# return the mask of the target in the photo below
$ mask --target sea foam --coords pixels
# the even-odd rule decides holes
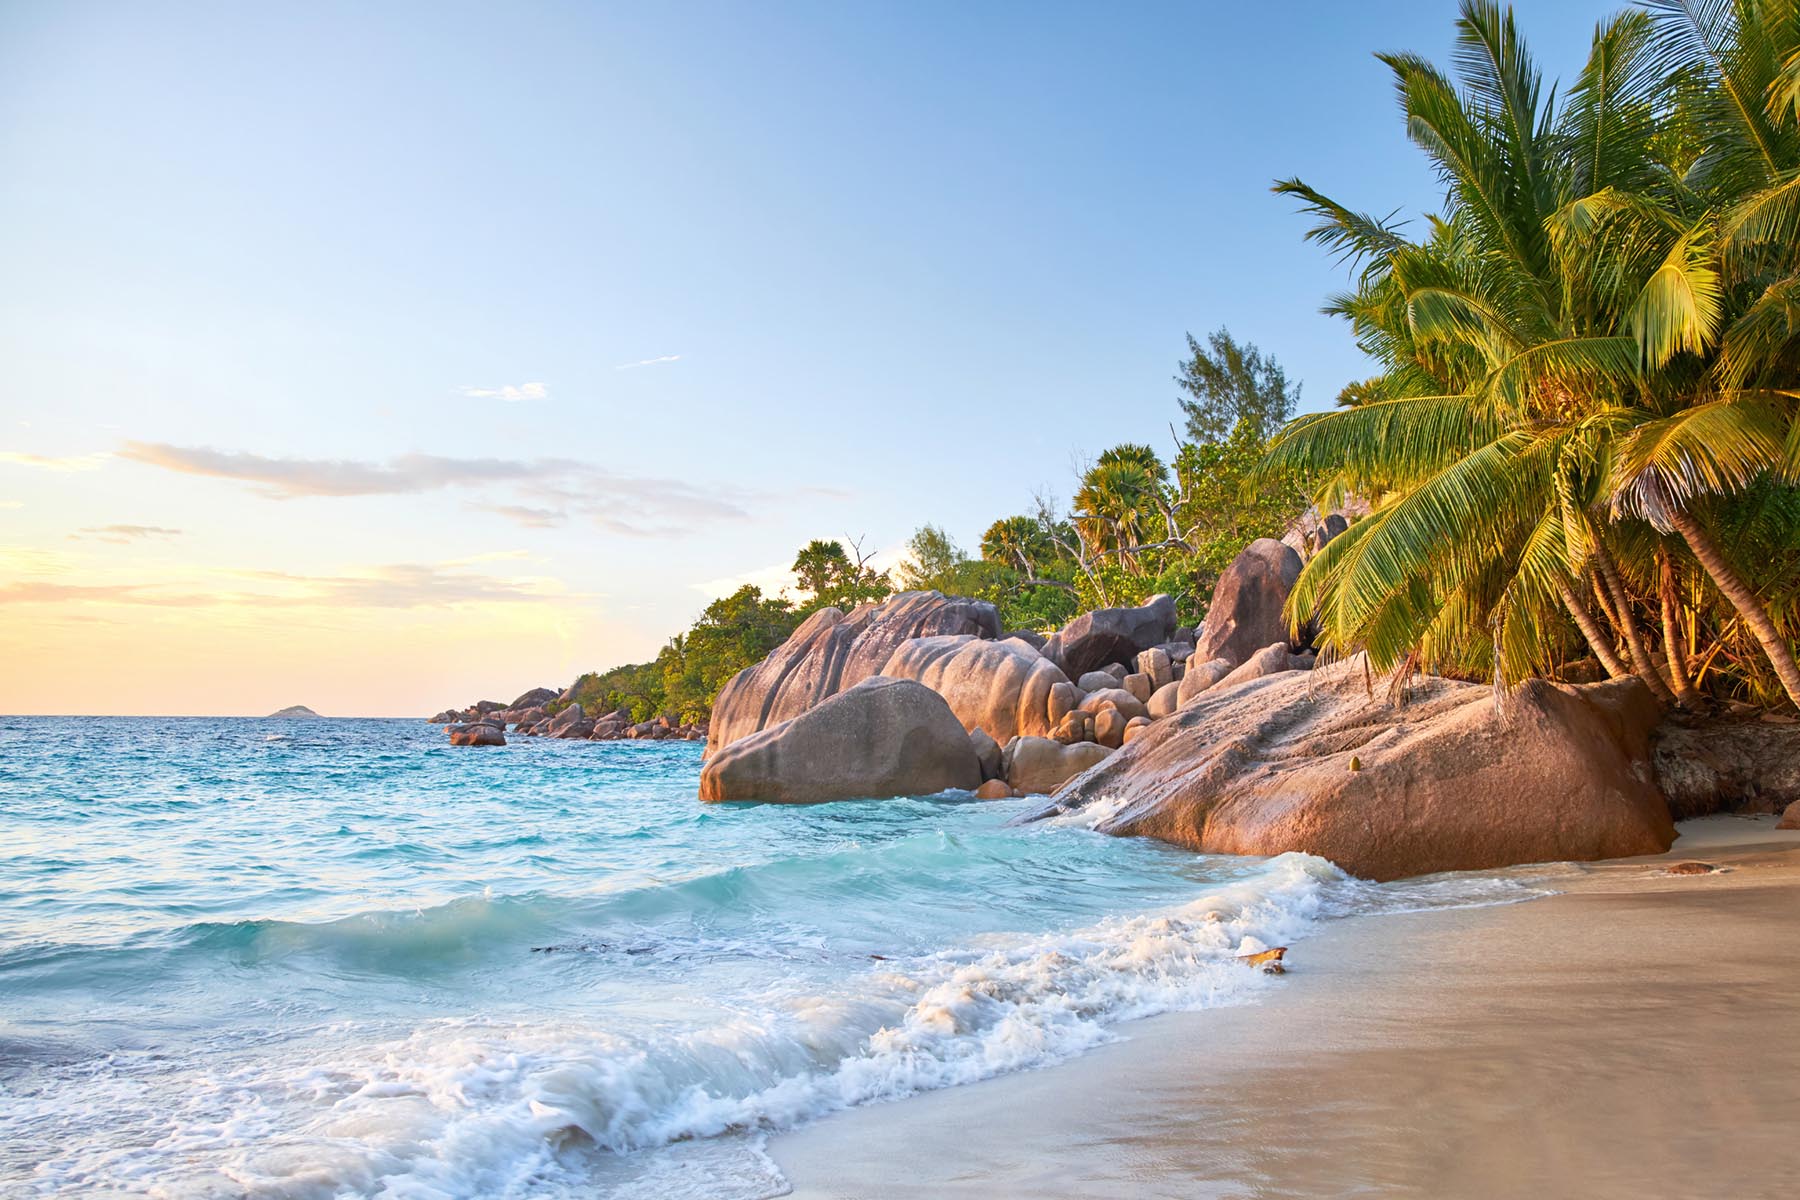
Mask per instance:
[[[163,1092],[184,1096],[159,1138],[131,1153],[94,1145],[69,1147],[37,1172],[41,1185],[143,1187],[166,1196],[517,1196],[554,1194],[600,1175],[631,1176],[598,1159],[687,1141],[784,1129],[835,1110],[1061,1061],[1116,1036],[1118,1022],[1155,1013],[1247,1002],[1272,982],[1236,957],[1303,937],[1342,874],[1325,861],[1291,853],[1177,908],[1034,936],[993,935],[954,949],[882,963],[828,992],[772,990],[717,1024],[655,1036],[621,1036],[598,1024],[562,1020],[531,1024],[454,1020],[432,1022],[399,1039],[357,1049],[352,1027],[323,1056],[285,1065],[258,1058],[221,1073],[198,1073]],[[730,1152],[735,1188],[755,1192],[767,1163],[738,1144]],[[638,1164],[673,1187],[680,1170],[661,1159]],[[716,1195],[726,1184],[713,1160],[701,1177]]]

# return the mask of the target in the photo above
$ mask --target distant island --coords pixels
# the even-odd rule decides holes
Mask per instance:
[[[319,719],[321,715],[303,705],[293,705],[279,710],[270,714],[267,719],[284,718],[308,718]]]

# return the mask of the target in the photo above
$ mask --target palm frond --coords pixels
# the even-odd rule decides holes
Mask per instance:
[[[1299,198],[1303,211],[1319,219],[1303,237],[1327,248],[1339,263],[1364,270],[1365,276],[1380,269],[1385,256],[1404,247],[1407,243],[1400,230],[1404,223],[1395,220],[1400,210],[1395,208],[1385,219],[1354,211],[1334,201],[1296,178],[1276,181],[1272,189],[1276,194]]]
[[[1661,265],[1645,283],[1627,318],[1638,345],[1642,364],[1650,368],[1661,368],[1679,352],[1702,353],[1714,343],[1723,311],[1723,286],[1712,261],[1712,242],[1704,222],[1675,241]]]
[[[1795,352],[1800,351],[1800,275],[1792,275],[1771,285],[1736,318],[1722,339],[1716,370],[1722,385],[1729,390],[1738,390],[1772,370],[1793,369]]]
[[[1605,19],[1596,29],[1587,61],[1571,90],[1560,121],[1560,130],[1571,149],[1571,190],[1580,197],[1614,188],[1636,190],[1649,184],[1656,166],[1646,149],[1656,131],[1657,101],[1662,81],[1654,52],[1650,17],[1642,11],[1627,11]]]
[[[1613,510],[1645,519],[1663,533],[1672,530],[1671,515],[1706,496],[1736,492],[1782,460],[1788,431],[1782,408],[1766,399],[1735,397],[1698,405],[1668,417],[1639,424],[1623,441],[1612,474]]]

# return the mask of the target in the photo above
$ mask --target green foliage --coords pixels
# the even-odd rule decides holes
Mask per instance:
[[[783,598],[765,598],[755,585],[744,585],[738,591],[709,605],[686,635],[673,639],[658,656],[667,707],[686,721],[706,717],[720,688],[740,670],[761,660],[791,634],[800,621],[790,602]]]
[[[801,588],[810,598],[809,610],[832,606],[848,611],[861,603],[883,599],[893,591],[887,574],[877,572],[852,558],[840,542],[815,539],[798,553],[792,567]]]
[[[1196,443],[1216,442],[1229,436],[1240,423],[1248,422],[1259,438],[1269,439],[1293,413],[1301,396],[1299,384],[1290,385],[1284,371],[1272,357],[1265,356],[1254,344],[1239,345],[1225,328],[1208,335],[1207,346],[1200,345],[1190,333],[1187,338],[1190,357],[1181,363],[1175,381],[1187,396],[1180,402],[1187,419],[1187,438]]]
[[[1319,615],[1326,640],[1341,649],[1367,648],[1378,665],[1417,664],[1503,680],[1553,671],[1584,651],[1666,693],[1685,690],[1690,659],[1718,691],[1767,694],[1771,678],[1800,703],[1800,674],[1791,649],[1795,596],[1762,566],[1793,561],[1794,528],[1748,557],[1730,545],[1739,499],[1757,495],[1778,511],[1800,472],[1800,154],[1800,115],[1790,102],[1788,65],[1800,61],[1800,25],[1788,0],[1654,0],[1599,25],[1585,66],[1559,105],[1538,71],[1510,12],[1487,0],[1463,0],[1451,75],[1412,54],[1381,55],[1396,79],[1406,132],[1444,184],[1443,208],[1416,239],[1291,179],[1275,185],[1318,221],[1307,234],[1357,271],[1352,291],[1329,302],[1382,373],[1343,390],[1338,409],[1293,420],[1274,441],[1264,472],[1324,471],[1323,495],[1354,490],[1375,500],[1374,512],[1309,563],[1290,601],[1290,616]]]
[[[588,673],[577,679],[573,697],[591,717],[626,708],[637,722],[667,713],[685,722],[706,718],[719,689],[738,671],[761,660],[791,634],[801,619],[788,599],[764,596],[755,585],[745,585],[730,595],[711,603],[688,631],[671,639],[653,662],[618,667],[602,673]]]
[[[907,543],[908,559],[897,571],[900,585],[907,590],[932,590],[994,602],[1004,629],[1053,630],[1077,613],[1078,603],[1067,565],[1057,561],[1052,536],[1032,517],[1016,517],[994,522],[983,539],[983,557],[972,558],[941,528],[923,525]]]
[[[1318,472],[1296,469],[1260,471],[1267,444],[1249,418],[1240,421],[1226,440],[1184,445],[1175,459],[1178,503],[1174,512],[1189,549],[1184,556],[1186,590],[1202,609],[1222,571],[1250,541],[1260,538],[1280,538],[1308,505],[1309,493],[1320,477]]]

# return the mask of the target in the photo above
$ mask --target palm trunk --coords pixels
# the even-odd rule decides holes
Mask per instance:
[[[1610,677],[1620,678],[1632,674],[1612,648],[1611,642],[1595,620],[1594,616],[1567,580],[1559,579],[1558,584],[1563,602],[1591,649]]]
[[[1664,703],[1674,703],[1677,698],[1659,672],[1655,658],[1650,652],[1643,638],[1642,631],[1632,611],[1631,600],[1624,587],[1615,563],[1604,547],[1596,543],[1595,554],[1600,573],[1613,600],[1613,608],[1629,648],[1636,672]]]
[[[1678,589],[1675,569],[1666,549],[1659,549],[1659,594],[1663,635],[1671,685],[1681,707],[1692,710],[1699,707],[1700,698],[1693,684],[1686,660],[1678,611]]]
[[[1791,702],[1800,708],[1800,664],[1796,663],[1792,649],[1782,638],[1765,608],[1748,585],[1729,564],[1700,523],[1690,512],[1677,509],[1670,513],[1671,524],[1682,536],[1721,592],[1734,606],[1745,624],[1758,639]]]

